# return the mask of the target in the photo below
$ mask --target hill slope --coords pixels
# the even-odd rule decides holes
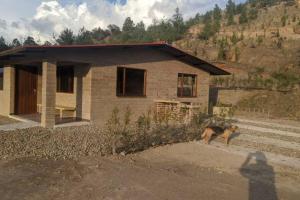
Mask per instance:
[[[190,28],[188,32],[183,39],[175,42],[174,45],[202,58],[215,62],[224,62],[231,67],[236,67],[248,71],[254,68],[260,67],[265,68],[265,72],[270,72],[277,71],[281,68],[300,69],[300,9],[299,5],[288,6],[282,3],[274,6],[258,10],[257,19],[241,25],[237,23],[236,25],[227,26],[224,14],[221,23],[221,29],[215,36],[206,41],[199,39],[199,35],[203,30],[205,24],[198,24]],[[235,21],[239,22],[239,15],[235,15]],[[224,56],[220,59],[220,51],[224,51]],[[226,47],[221,47],[222,42],[226,41]]]

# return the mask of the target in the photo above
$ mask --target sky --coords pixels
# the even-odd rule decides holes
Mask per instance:
[[[151,24],[155,18],[157,20],[170,18],[174,12],[175,8],[179,7],[185,19],[195,16],[196,13],[203,13],[211,9],[217,4],[223,8],[226,4],[227,0],[0,0],[0,36],[4,36],[8,40],[15,38],[22,40],[29,35],[33,36],[38,40],[42,42],[47,40],[51,41],[54,35],[58,35],[64,28],[70,28],[76,33],[80,28],[84,27],[89,30],[98,27],[105,28],[110,24],[115,24],[121,27],[126,17],[131,17],[136,23],[143,20],[146,25]],[[237,4],[246,0],[235,0]]]

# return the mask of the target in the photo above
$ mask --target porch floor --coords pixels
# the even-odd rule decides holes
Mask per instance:
[[[60,116],[58,115],[56,115],[55,124],[57,125],[69,123],[78,122],[89,122],[86,120],[84,120],[80,118],[68,117],[60,118]],[[16,117],[36,122],[41,123],[41,114],[39,113],[35,113],[33,114],[17,115]]]

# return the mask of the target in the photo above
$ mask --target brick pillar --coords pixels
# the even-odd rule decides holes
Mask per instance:
[[[55,114],[56,94],[56,71],[57,69],[56,62],[49,62],[45,61],[42,65],[42,110],[41,125],[46,128],[53,128],[55,125]]]
[[[4,94],[4,115],[8,116],[9,115],[14,113],[15,92],[15,68],[11,65],[5,65],[4,68],[4,86],[3,90]]]

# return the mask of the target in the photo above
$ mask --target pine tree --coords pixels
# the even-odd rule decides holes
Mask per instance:
[[[29,36],[28,36],[24,42],[23,45],[26,46],[34,46],[38,45],[35,41],[35,39],[33,37]]]
[[[67,28],[63,30],[60,34],[56,40],[56,42],[60,45],[71,45],[75,43],[75,37],[73,31],[70,29]]]
[[[119,28],[118,26],[114,24],[111,24],[107,26],[108,30],[112,36],[119,35],[121,32],[120,26]]]
[[[257,19],[258,15],[258,12],[256,8],[251,8],[249,11],[248,16],[249,20],[253,20]]]
[[[182,14],[181,15],[180,11],[178,7],[175,9],[175,13],[172,18],[171,21],[173,25],[174,29],[175,32],[174,32],[176,39],[180,39],[181,35],[182,36],[186,29],[185,30],[185,26]]]
[[[222,12],[218,5],[216,4],[214,9],[213,12],[214,21],[213,24],[213,28],[214,32],[219,32],[219,31],[221,27]]]
[[[44,46],[52,46],[52,43],[48,41],[45,41],[43,45]]]
[[[76,44],[83,44],[81,45],[88,44],[93,44],[92,32],[87,30],[83,27],[79,30],[79,32],[76,38]]]
[[[205,24],[202,32],[200,33],[199,38],[200,39],[204,40],[208,40],[209,38],[215,34],[214,28],[212,24],[212,14],[211,12],[207,12],[204,16],[203,20],[204,24]]]
[[[5,40],[4,37],[1,36],[0,39],[0,51],[3,51],[8,49],[8,45],[7,45]]]
[[[235,11],[236,7],[234,2],[232,0],[228,0],[228,2],[226,6],[226,11],[227,21],[227,25],[233,25],[235,23],[234,20]]]
[[[135,26],[134,22],[133,21],[130,17],[127,17],[124,22],[123,24],[122,31],[125,32],[130,32],[134,30]]]
[[[247,11],[247,7],[243,7],[242,12],[241,10],[241,14],[239,18],[239,24],[243,24],[248,22],[248,18],[247,13],[248,15]]]
[[[213,16],[215,21],[216,20],[220,21],[222,18],[222,11],[218,5],[216,3],[213,11]]]
[[[14,39],[13,40],[11,44],[11,47],[14,48],[21,46],[21,42],[16,38]]]
[[[98,28],[94,28],[91,32],[91,35],[93,42],[97,43],[103,40],[110,35],[111,35],[110,31],[108,30],[104,30],[99,27]]]

